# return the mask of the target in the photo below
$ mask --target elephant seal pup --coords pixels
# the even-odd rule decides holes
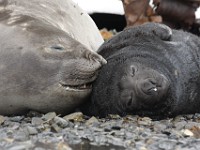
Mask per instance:
[[[95,52],[102,39],[97,29],[85,13],[69,0],[33,0],[29,1],[25,0],[1,0],[0,3],[0,73],[0,114],[5,115],[15,115],[24,113],[29,110],[34,110],[45,113],[51,111],[64,114],[69,113],[86,100],[91,92],[91,83],[95,80],[98,69],[107,62],[99,55]],[[84,28],[88,32],[87,28],[94,32],[92,33],[84,33]],[[81,34],[74,31],[80,29],[76,25],[82,25],[80,30]],[[94,37],[97,42],[91,41]],[[84,17],[80,19],[82,15]]]
[[[161,38],[149,32],[151,30],[160,26],[159,24],[153,24],[149,23],[144,25],[127,29],[111,39],[100,47],[99,52],[107,61],[107,65],[103,66],[96,81],[94,82],[91,97],[91,101],[86,104],[87,108],[82,110],[87,114],[92,115],[98,115],[102,117],[106,116],[108,114],[117,114],[121,115],[132,114],[145,115],[155,117],[175,116],[174,115],[200,112],[200,44],[199,38],[189,33],[173,30],[169,39],[165,38]]]

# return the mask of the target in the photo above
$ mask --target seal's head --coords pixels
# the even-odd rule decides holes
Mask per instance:
[[[151,111],[155,107],[164,101],[166,95],[168,91],[170,83],[166,76],[151,68],[145,66],[139,63],[136,63],[132,61],[125,61],[125,62],[113,65],[111,62],[104,66],[100,72],[99,76],[95,82],[93,88],[91,99],[93,100],[96,111],[96,114],[104,116],[110,113],[118,114],[122,115],[129,114],[136,114],[142,111]]]
[[[73,110],[87,99],[91,91],[91,83],[95,80],[98,69],[107,62],[99,55],[90,49],[91,45],[84,45],[70,35],[70,28],[67,33],[65,28],[63,29],[59,26],[55,25],[55,21],[46,19],[46,17],[51,18],[51,11],[53,11],[54,17],[58,16],[73,17],[73,15],[78,18],[77,14],[81,12],[78,8],[76,15],[73,13],[75,8],[70,3],[69,7],[73,7],[73,12],[68,11],[67,9],[61,14],[57,13],[61,11],[62,3],[66,1],[51,1],[57,4],[56,10],[58,10],[58,12],[51,8],[51,3],[45,0],[41,1],[49,8],[45,11],[37,2],[41,2],[36,0],[32,1],[26,5],[26,0],[20,1],[11,0],[0,2],[0,6],[2,5],[0,13],[0,40],[0,77],[1,75],[0,84],[0,114],[20,114],[30,109],[42,112],[54,111],[58,113],[66,114]],[[86,17],[84,21],[88,23],[87,26],[83,26],[83,28],[93,28],[93,23],[90,27],[90,21]],[[60,22],[59,25],[74,24],[73,20],[67,20],[70,22]],[[29,12],[24,8],[32,8]],[[97,37],[102,38],[97,31]],[[87,36],[87,34],[83,34],[83,36]]]
[[[168,90],[169,86],[169,82],[167,78],[162,74],[157,71],[147,67],[140,65],[142,64],[133,63],[129,62],[129,63],[123,65],[121,73],[118,78],[117,81],[118,81],[116,89],[113,93],[114,95],[118,95],[118,100],[120,104],[119,105],[128,112],[134,111],[151,108],[162,100],[166,94]]]
[[[54,111],[61,113],[68,113],[85,100],[89,95],[91,91],[91,83],[95,80],[98,70],[106,61],[99,55],[89,50],[84,46],[61,31],[54,28],[54,27],[46,25],[43,27],[39,28],[33,27],[34,30],[26,31],[21,30],[21,28],[17,26],[10,27],[1,24],[0,27],[2,31],[0,36],[1,40],[1,49],[0,53],[1,57],[0,62],[1,66],[0,71],[1,78],[0,83],[1,86],[0,91],[1,98],[0,99],[2,106],[8,106],[1,109],[0,113],[5,114],[19,113],[23,110],[31,109],[43,112]]]

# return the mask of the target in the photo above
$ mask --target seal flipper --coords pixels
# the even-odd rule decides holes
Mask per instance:
[[[167,26],[163,24],[153,23],[147,23],[145,24],[133,27],[128,28],[121,32],[116,36],[115,36],[111,39],[105,42],[104,43],[98,50],[98,53],[104,57],[105,59],[115,53],[119,50],[134,44],[134,43],[138,43],[138,37],[142,37],[141,36],[145,37],[149,36],[147,37],[157,38],[164,41],[169,41],[172,35],[172,30]]]
[[[138,36],[138,34],[154,36],[154,35],[158,37],[162,40],[166,40],[165,41],[169,40],[172,34],[172,29],[167,26],[163,24],[155,23],[145,23],[145,24],[133,27],[132,27],[125,29],[126,30],[124,31],[129,30],[133,31],[132,28],[134,28],[134,31],[132,34],[133,37],[135,33],[135,36]]]

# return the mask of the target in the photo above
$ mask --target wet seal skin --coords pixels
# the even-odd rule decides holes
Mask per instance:
[[[70,0],[33,0],[29,1],[25,0],[1,0],[0,3],[0,74],[0,115],[13,115],[22,114],[29,110],[33,110],[45,113],[45,112],[54,111],[58,113],[65,114],[69,113],[86,100],[91,92],[91,84],[96,78],[98,70],[107,62],[99,55],[95,52],[100,45],[102,44],[103,40],[96,26],[89,16]]]
[[[153,23],[148,23],[143,25],[126,29],[101,46],[98,52],[107,60],[107,64],[100,71],[97,79],[94,83],[91,99],[82,109],[85,114],[104,117],[109,114],[117,114],[121,115],[134,114],[156,117],[163,117],[200,112],[200,42],[198,37],[189,33],[170,29],[164,25]]]

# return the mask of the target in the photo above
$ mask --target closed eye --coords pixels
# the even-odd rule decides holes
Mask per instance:
[[[64,50],[64,47],[60,45],[54,45],[50,47],[52,50],[56,50],[60,51]]]

